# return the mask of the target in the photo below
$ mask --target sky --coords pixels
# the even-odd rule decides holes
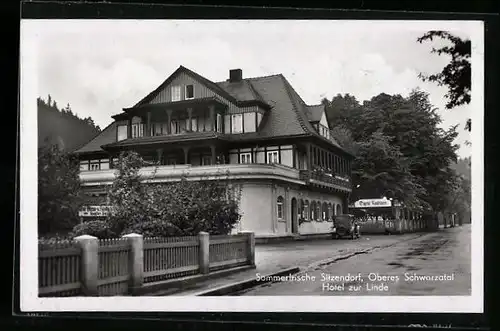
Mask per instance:
[[[439,72],[448,62],[449,58],[430,53],[433,43],[419,43],[415,40],[428,30],[447,30],[460,37],[471,38],[467,25],[436,21],[432,22],[346,21],[183,21],[163,20],[159,21],[79,20],[42,21],[36,30],[37,50],[37,80],[39,96],[45,99],[49,93],[61,108],[69,103],[73,111],[81,117],[91,116],[102,129],[112,122],[111,116],[136,103],[160,84],[181,65],[190,69],[213,81],[227,80],[230,69],[241,68],[245,78],[282,73],[308,104],[319,104],[323,98],[348,93],[353,95],[361,102],[382,93],[407,95],[414,87],[429,92],[431,103],[438,108],[443,120],[441,126],[445,129],[459,123],[459,136],[455,142],[461,146],[458,153],[462,157],[471,155],[471,148],[463,143],[472,138],[463,128],[467,119],[472,116],[470,104],[449,110],[444,109],[446,88],[418,79],[418,73],[430,74]]]

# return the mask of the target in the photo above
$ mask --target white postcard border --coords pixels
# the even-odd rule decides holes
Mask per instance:
[[[20,303],[22,312],[70,312],[126,311],[163,312],[183,312],[187,311],[214,312],[228,311],[237,312],[352,312],[483,313],[483,240],[484,226],[483,221],[484,143],[484,26],[482,21],[345,21],[345,24],[356,24],[361,27],[375,22],[390,27],[399,24],[397,28],[439,30],[460,30],[469,32],[472,44],[472,94],[471,103],[473,128],[471,135],[473,153],[472,162],[472,187],[471,272],[472,292],[471,296],[382,296],[378,297],[346,296],[325,297],[321,296],[306,296],[240,297],[236,296],[210,297],[167,296],[163,297],[100,297],[38,298],[37,241],[37,109],[36,100],[38,96],[37,61],[37,50],[38,26],[54,20],[21,20],[21,44],[20,57],[21,61],[20,138],[20,242]],[[65,20],[69,26],[74,28],[75,24],[88,24],[90,20]],[[142,21],[136,21],[135,24],[147,24]],[[119,24],[124,22],[115,20]]]

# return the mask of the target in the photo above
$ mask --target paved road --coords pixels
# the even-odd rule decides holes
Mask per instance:
[[[251,270],[241,272],[229,275],[222,278],[207,280],[188,285],[184,284],[182,289],[176,288],[172,288],[164,291],[160,291],[153,295],[192,295],[198,292],[250,279],[255,278],[257,274],[270,274],[285,269],[295,267],[306,268],[326,260],[373,248],[390,245],[420,237],[425,234],[415,233],[395,236],[385,235],[364,235],[359,240],[340,239],[342,240],[322,239],[297,241],[278,243],[257,245],[255,248],[255,260],[256,268]]]
[[[295,280],[286,280],[263,285],[249,290],[239,295],[378,295],[470,295],[471,286],[470,235],[470,224],[460,227],[450,228],[408,240],[397,242],[391,246],[377,249],[326,265],[319,265],[313,266],[295,276]],[[392,240],[390,236],[384,240]],[[355,244],[351,240],[349,245]],[[347,279],[342,277],[351,276]]]

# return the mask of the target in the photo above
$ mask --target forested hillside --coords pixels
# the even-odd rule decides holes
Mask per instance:
[[[46,101],[40,97],[37,99],[38,109],[38,147],[45,145],[52,145],[56,144],[63,148],[66,152],[71,152],[77,149],[87,142],[91,140],[94,136],[100,132],[100,128],[93,121],[91,117],[81,118],[72,112],[69,104],[64,108],[60,109],[55,101],[49,95]]]

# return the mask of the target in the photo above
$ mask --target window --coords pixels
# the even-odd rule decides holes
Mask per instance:
[[[311,221],[316,219],[316,204],[313,200],[313,202],[311,202],[310,211],[310,219]]]
[[[99,170],[100,168],[99,161],[95,162],[97,161],[91,161],[90,166],[90,170],[92,171]]]
[[[172,120],[171,123],[171,133],[174,134],[178,133],[178,125],[177,121]]]
[[[186,121],[184,120],[172,120],[171,123],[171,132],[174,133],[178,134],[184,132],[186,129]]]
[[[316,211],[315,216],[316,216],[315,220],[318,221],[321,219],[321,204],[319,201],[316,205]]]
[[[119,125],[117,128],[117,141],[121,141],[122,140],[127,139],[128,132],[127,131],[127,125]]]
[[[269,151],[271,152],[267,152],[267,163],[271,163],[269,164],[275,163],[279,163],[279,152],[277,151]]]
[[[162,129],[162,124],[160,123],[153,123],[153,131],[155,136],[159,136],[163,134]]]
[[[306,200],[304,205],[303,216],[304,220],[309,220],[309,202],[310,201]]]
[[[194,99],[194,85],[186,85],[185,87],[185,91],[186,99]]]
[[[252,157],[251,153],[241,153],[240,156],[240,163],[243,164],[248,163],[252,163]]]
[[[172,86],[171,89],[171,101],[180,101],[181,99],[181,87],[179,86]]]
[[[191,128],[193,132],[199,131],[198,130],[198,123],[197,118],[192,118],[191,121]]]
[[[102,170],[106,170],[110,169],[109,163],[109,159],[101,159],[100,162],[100,169]]]
[[[216,118],[216,124],[217,132],[223,132],[222,127],[223,127],[222,116],[221,114],[217,113]]]
[[[81,161],[80,164],[80,171],[85,171],[89,170],[89,161]]]
[[[135,123],[137,124],[132,124],[132,138],[142,137],[144,132],[144,126],[140,123]]]
[[[342,213],[342,208],[340,204],[337,204],[336,209],[336,215],[341,215]]]
[[[235,115],[231,115],[232,123],[232,133],[242,133],[243,131],[242,114],[233,114]]]
[[[162,129],[161,129],[163,134],[166,135],[168,132],[168,123],[162,123],[161,125]]]
[[[248,112],[243,114],[244,130],[245,133],[250,132],[255,132],[256,130],[256,113],[254,112]]]
[[[212,163],[212,157],[210,156],[203,156],[202,159],[202,165],[211,165]]]
[[[283,202],[284,200],[282,196],[279,196],[277,200],[277,215],[278,219],[283,219]]]

